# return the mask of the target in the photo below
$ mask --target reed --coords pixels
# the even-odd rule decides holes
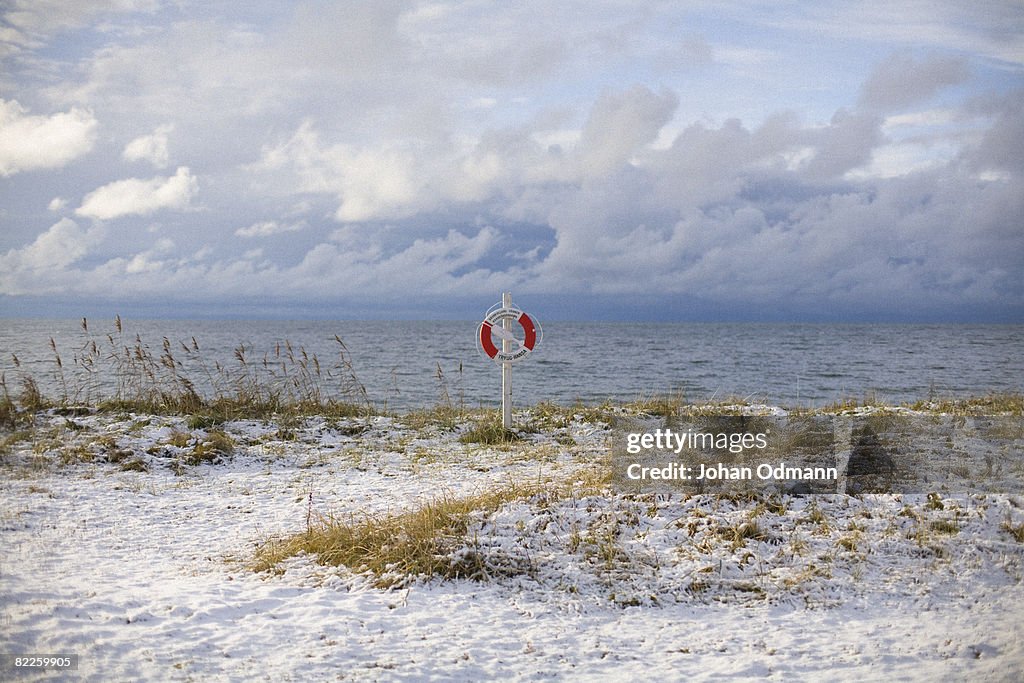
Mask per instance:
[[[14,429],[17,425],[19,421],[19,412],[17,406],[10,395],[6,382],[6,377],[0,374],[0,387],[3,395],[0,399],[0,428],[7,429]]]
[[[81,321],[81,335],[70,353],[64,352],[52,337],[48,340],[56,397],[43,396],[36,379],[23,368],[17,356],[12,356],[14,371],[23,389],[16,399],[11,394],[5,376],[0,376],[0,425],[13,427],[18,416],[50,407],[65,407],[85,404],[100,410],[201,416],[212,424],[232,419],[317,414],[340,417],[374,413],[366,388],[358,379],[348,349],[336,334],[336,356],[328,362],[285,339],[259,357],[251,346],[239,345],[233,350],[234,363],[227,366],[207,360],[196,337],[175,342],[164,336],[155,346],[138,336],[127,335],[119,315],[111,332],[100,335],[92,334],[87,318]]]

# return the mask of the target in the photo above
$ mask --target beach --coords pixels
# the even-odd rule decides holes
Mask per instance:
[[[35,416],[32,429],[5,434],[0,512],[0,652],[79,655],[78,669],[67,677],[86,680],[411,680],[692,678],[791,679],[1018,680],[1024,674],[1021,605],[1024,600],[1024,497],[1014,493],[771,496],[629,495],[602,484],[592,475],[606,461],[611,435],[607,411],[541,408],[516,412],[523,438],[507,443],[466,442],[481,414],[309,416],[283,424],[272,420],[235,420],[207,426],[183,416],[50,409]],[[319,525],[391,519],[432,504],[520,486],[521,491],[493,509],[470,512],[464,527],[444,536],[441,567],[433,577],[331,564],[307,552],[276,558],[272,567],[259,567],[261,551]],[[16,680],[44,680],[48,674],[21,671]]]

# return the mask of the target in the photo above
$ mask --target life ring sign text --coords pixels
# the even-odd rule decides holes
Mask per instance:
[[[505,363],[515,362],[528,356],[535,348],[541,336],[539,326],[531,317],[518,308],[499,306],[488,312],[478,330],[478,339],[481,350],[490,358],[496,362]],[[521,341],[511,329],[506,330],[503,325],[504,320],[512,320],[520,326],[524,335]],[[509,341],[510,350],[504,352],[501,345],[495,343],[495,336],[500,342]]]

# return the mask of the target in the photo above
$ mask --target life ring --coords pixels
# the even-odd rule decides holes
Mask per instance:
[[[531,319],[529,315],[517,308],[506,308],[502,307],[494,310],[488,314],[480,325],[478,331],[478,338],[481,350],[491,359],[500,362],[514,362],[526,357],[534,350],[539,338],[538,325]],[[524,339],[520,341],[504,331],[501,323],[507,319],[513,319],[522,327],[524,334]],[[507,352],[501,350],[492,340],[492,334],[495,330],[499,336],[506,337],[518,347]]]

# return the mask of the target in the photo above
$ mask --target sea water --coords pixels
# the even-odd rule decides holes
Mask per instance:
[[[737,399],[774,405],[812,407],[849,399],[870,399],[895,404],[931,397],[942,398],[1024,391],[1024,325],[968,325],[548,322],[543,325],[543,339],[532,354],[513,366],[513,401],[520,406],[549,400],[557,403],[623,401],[674,393],[690,401]],[[181,345],[191,346],[195,337],[206,371],[218,364],[229,372],[238,365],[234,350],[244,345],[248,362],[273,361],[277,347],[288,341],[297,355],[301,347],[325,369],[337,364],[340,347],[334,335],[343,340],[352,371],[376,407],[399,410],[429,407],[445,402],[468,407],[500,405],[501,368],[476,349],[477,321],[245,321],[125,320],[119,335],[112,321],[90,320],[87,332],[77,320],[0,319],[0,367],[10,391],[16,394],[25,375],[30,373],[48,397],[62,396],[61,382],[82,381],[75,373],[74,358],[88,341],[95,341],[102,354],[110,350],[109,333],[118,347],[133,346],[137,336],[158,357],[165,337],[176,359],[188,358]],[[207,373],[193,362],[185,369],[200,390],[210,390]],[[89,377],[93,386],[113,391],[113,377]],[[49,341],[52,337],[66,371],[62,380]],[[331,393],[333,380],[324,382],[324,390]]]

